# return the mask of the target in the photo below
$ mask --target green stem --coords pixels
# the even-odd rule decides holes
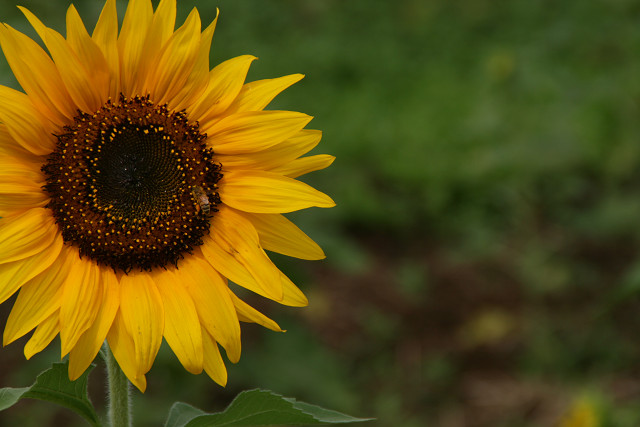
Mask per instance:
[[[102,348],[106,354],[108,393],[109,426],[114,427],[130,427],[132,424],[132,420],[130,402],[130,385],[128,380],[120,368],[106,341]]]

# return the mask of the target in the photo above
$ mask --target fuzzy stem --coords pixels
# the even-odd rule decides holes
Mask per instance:
[[[109,426],[114,427],[131,427],[132,423],[130,400],[130,385],[128,380],[120,368],[106,341],[102,348],[106,354],[106,358],[108,391],[108,402]]]

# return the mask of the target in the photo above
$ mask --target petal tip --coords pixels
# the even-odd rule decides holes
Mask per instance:
[[[240,359],[241,353],[239,347],[238,349],[232,348],[234,349],[225,349],[227,353],[227,356],[230,362],[234,364],[238,363]]]

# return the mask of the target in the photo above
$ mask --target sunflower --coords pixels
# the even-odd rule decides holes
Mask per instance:
[[[186,370],[195,374],[204,371],[215,381],[224,386],[228,375],[218,347],[223,347],[230,362],[237,362],[241,354],[240,322],[253,322],[279,332],[280,326],[235,296],[228,281],[287,306],[306,306],[306,296],[271,262],[265,250],[309,260],[324,258],[321,248],[282,214],[310,207],[334,207],[333,199],[295,178],[330,165],[334,158],[328,155],[302,156],[319,143],[321,131],[305,129],[312,117],[298,112],[263,110],[277,94],[304,77],[299,74],[244,83],[253,55],[238,56],[209,69],[209,52],[217,18],[203,31],[197,9],[175,30],[176,0],[162,0],[154,11],[150,0],[130,0],[120,30],[114,0],[107,0],[91,36],[73,5],[66,11],[66,38],[44,24],[28,10],[20,8],[41,39],[48,53],[29,37],[6,24],[0,26],[0,44],[10,66],[24,92],[0,86],[0,302],[19,291],[4,331],[5,346],[35,329],[23,350],[27,359],[44,349],[59,334],[62,357],[69,356],[69,378],[75,380],[89,367],[105,339],[127,378],[142,392],[146,387],[146,378],[164,338]]]

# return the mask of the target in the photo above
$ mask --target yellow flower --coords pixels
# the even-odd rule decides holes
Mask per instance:
[[[241,352],[239,321],[257,323],[278,332],[280,326],[239,299],[228,286],[228,280],[265,297],[289,306],[306,306],[306,297],[269,259],[264,249],[303,259],[321,259],[325,255],[315,242],[281,214],[306,208],[335,206],[331,198],[294,178],[329,166],[334,158],[328,155],[301,157],[319,143],[321,131],[303,129],[312,118],[299,112],[263,110],[277,94],[302,78],[301,74],[244,83],[253,56],[239,56],[209,69],[209,51],[216,20],[203,31],[196,8],[175,31],[176,0],[162,0],[154,12],[150,0],[130,0],[119,32],[115,0],[107,0],[93,32],[90,36],[73,5],[67,11],[67,39],[21,8],[46,46],[48,55],[36,42],[6,24],[0,26],[0,45],[24,93],[0,85],[0,303],[20,289],[4,332],[5,345],[35,329],[24,350],[28,359],[60,335],[62,357],[69,355],[69,378],[77,379],[93,360],[105,338],[127,378],[142,391],[163,337],[189,373],[205,372],[223,386],[228,378],[217,344],[235,364]]]
[[[586,397],[580,397],[573,402],[569,410],[560,421],[558,427],[596,427],[601,425],[600,417],[597,405],[592,398]]]

